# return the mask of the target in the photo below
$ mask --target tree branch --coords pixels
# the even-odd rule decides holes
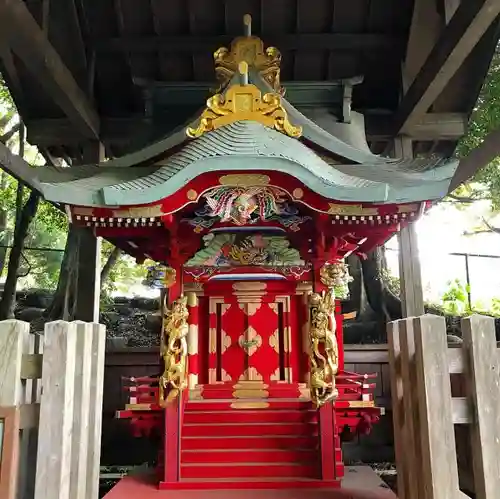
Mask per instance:
[[[109,276],[110,272],[114,266],[117,262],[122,253],[122,249],[115,247],[109,256],[106,262],[101,271],[101,285],[106,281]]]
[[[5,143],[12,138],[13,135],[17,133],[20,129],[20,123],[19,123],[15,125],[11,128],[11,129],[4,134],[5,135],[0,136],[0,142]]]
[[[449,192],[453,192],[457,187],[471,178],[481,169],[487,165],[500,155],[500,127],[488,134],[480,145],[474,149],[464,158],[460,160],[458,167],[450,184]]]

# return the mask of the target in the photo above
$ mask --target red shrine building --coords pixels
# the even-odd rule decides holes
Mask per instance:
[[[47,199],[65,205],[72,224],[88,227],[143,263],[147,258],[162,264],[165,303],[160,356],[159,380],[137,378],[129,385],[130,404],[117,416],[130,419],[137,432],[159,429],[163,437],[158,460],[158,482],[161,488],[307,487],[340,485],[344,472],[341,443],[342,433],[367,433],[380,414],[373,397],[375,378],[344,370],[341,300],[348,295],[349,274],[343,259],[353,253],[362,257],[406,225],[416,221],[431,203],[445,195],[457,166],[455,162],[385,158],[372,154],[366,142],[363,116],[351,110],[347,91],[342,116],[325,113],[308,116],[290,104],[280,80],[280,52],[249,33],[249,22],[246,18],[247,34],[213,54],[219,87],[189,122],[158,142],[132,154],[94,166],[37,169],[30,181]]]

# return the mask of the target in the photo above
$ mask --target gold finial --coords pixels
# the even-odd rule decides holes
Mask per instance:
[[[280,73],[281,53],[274,47],[269,47],[265,50],[263,41],[259,38],[252,35],[252,18],[250,14],[245,14],[243,18],[244,30],[244,36],[234,39],[230,48],[225,47],[221,47],[214,53],[215,69],[217,79],[220,83],[219,91],[225,88],[235,74],[237,74],[239,62],[244,61],[254,70],[258,72],[273,89],[274,91],[283,95],[285,90],[281,88],[280,79]]]
[[[224,94],[217,94],[208,99],[206,109],[202,112],[197,127],[187,127],[186,132],[190,138],[196,138],[208,132],[237,121],[255,121],[294,138],[300,137],[302,133],[302,127],[292,125],[284,108],[279,94],[271,92],[263,95],[261,91],[253,84],[231,85]],[[241,61],[238,66],[239,71],[248,70],[248,65],[245,61]],[[248,84],[248,74],[242,76],[247,78]]]
[[[251,36],[251,32],[252,18],[250,14],[245,14],[243,18],[244,28],[244,34],[246,37],[250,37]]]
[[[245,61],[240,61],[238,65],[238,71],[240,74],[240,81],[241,85],[248,85],[248,63]]]

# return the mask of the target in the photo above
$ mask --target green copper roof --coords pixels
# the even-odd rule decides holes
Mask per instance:
[[[124,168],[109,167],[106,162],[102,166],[62,168],[41,167],[33,170],[32,180],[47,199],[56,202],[89,206],[130,205],[155,202],[174,193],[188,182],[204,172],[245,170],[250,171],[266,170],[287,173],[296,177],[312,190],[328,198],[350,202],[399,203],[439,199],[445,194],[457,166],[457,162],[437,163],[431,170],[427,161],[394,161],[383,163],[375,161],[361,165],[345,164],[329,164],[301,142],[255,122],[241,121],[218,129],[189,142],[179,152],[148,167]]]

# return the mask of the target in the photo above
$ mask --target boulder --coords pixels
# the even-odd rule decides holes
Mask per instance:
[[[155,311],[159,310],[160,306],[160,300],[154,298],[134,297],[131,301],[131,306],[140,310]]]
[[[43,313],[45,309],[44,308],[30,307],[25,308],[17,309],[15,315],[16,319],[27,322],[31,322],[42,317]]]

